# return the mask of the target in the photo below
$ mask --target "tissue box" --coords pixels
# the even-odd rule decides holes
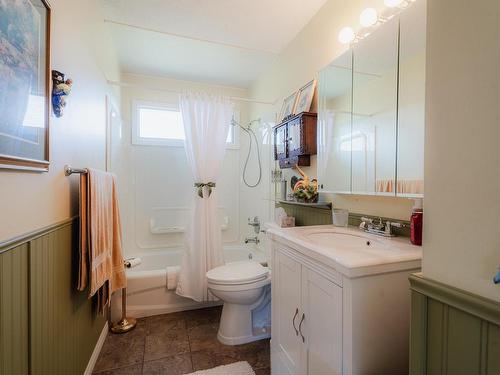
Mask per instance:
[[[285,216],[287,217],[282,217],[281,216],[280,221],[278,224],[283,228],[294,227],[295,225],[295,217]]]

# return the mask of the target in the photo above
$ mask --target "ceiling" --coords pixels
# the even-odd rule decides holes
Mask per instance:
[[[180,79],[191,80],[238,87],[249,87],[252,83],[293,39],[310,20],[327,0],[249,0],[100,0],[104,9],[104,16],[117,48],[122,70],[129,73],[166,76]]]

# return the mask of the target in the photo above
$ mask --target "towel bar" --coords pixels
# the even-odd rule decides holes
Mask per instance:
[[[77,168],[74,168],[69,165],[65,165],[64,170],[66,176],[69,176],[73,174],[84,174],[88,173],[88,170],[85,168],[81,169]]]

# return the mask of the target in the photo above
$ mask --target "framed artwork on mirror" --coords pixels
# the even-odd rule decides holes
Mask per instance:
[[[316,80],[312,80],[300,89],[299,90],[296,105],[294,110],[294,114],[298,114],[304,112],[309,112],[311,108],[316,86]]]
[[[297,97],[298,92],[294,92],[293,94],[284,99],[281,111],[279,117],[279,122],[283,121],[286,118],[294,114],[294,109]]]
[[[16,169],[36,171],[48,171],[49,164],[50,75],[50,5],[44,0],[0,0],[0,165],[0,169]]]

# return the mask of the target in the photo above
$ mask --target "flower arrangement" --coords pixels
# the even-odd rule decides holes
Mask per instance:
[[[303,177],[294,184],[293,189],[293,194],[295,198],[298,202],[309,203],[316,203],[318,200],[318,184],[317,179],[310,179],[296,164],[294,168]]]

